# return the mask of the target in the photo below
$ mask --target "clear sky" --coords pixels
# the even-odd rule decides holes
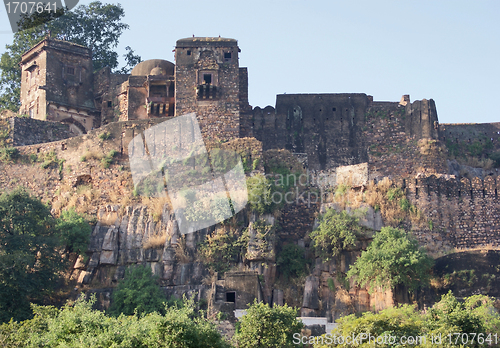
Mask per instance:
[[[252,106],[274,105],[276,93],[367,93],[379,101],[399,101],[403,94],[410,94],[411,100],[433,98],[436,102],[440,122],[500,122],[500,112],[497,103],[500,97],[500,1],[378,0],[355,1],[313,0],[222,1],[216,0],[137,1],[125,0],[120,2],[125,11],[125,21],[131,28],[122,35],[118,51],[123,55],[125,46],[130,46],[144,59],[160,58],[173,61],[173,51],[176,40],[193,36],[219,36],[237,39],[240,47],[240,66],[249,67],[249,101]],[[4,53],[5,45],[13,40],[4,6],[0,13],[0,53]],[[89,0],[81,0],[79,4],[89,4]]]

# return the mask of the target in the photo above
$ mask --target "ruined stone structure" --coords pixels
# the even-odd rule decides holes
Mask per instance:
[[[469,248],[489,244],[500,246],[499,201],[500,179],[493,170],[479,178],[458,178],[450,174],[448,144],[500,150],[500,124],[439,124],[436,107],[433,99],[412,101],[404,94],[399,102],[380,102],[365,94],[278,94],[275,107],[253,108],[248,104],[248,72],[238,64],[239,49],[236,40],[221,38],[192,38],[178,40],[175,51],[176,64],[158,59],[141,62],[128,74],[113,74],[108,67],[92,73],[91,52],[84,47],[47,38],[23,55],[22,68],[21,113],[33,117],[11,121],[13,145],[20,146],[22,156],[56,153],[64,161],[64,169],[48,167],[47,172],[27,163],[1,164],[0,185],[5,189],[13,189],[21,182],[40,197],[55,204],[66,199],[58,193],[65,184],[71,187],[69,194],[83,183],[99,191],[99,198],[94,198],[89,213],[100,220],[93,231],[89,263],[76,262],[72,276],[82,288],[97,291],[104,305],[127,266],[138,263],[148,265],[161,280],[165,293],[176,295],[197,293],[222,311],[242,310],[254,299],[281,304],[286,296],[299,299],[302,316],[324,316],[331,320],[352,312],[386,308],[394,303],[391,293],[370,293],[351,284],[347,287],[339,276],[345,273],[369,242],[368,238],[360,242],[359,249],[342,251],[340,265],[317,259],[305,281],[303,290],[278,288],[276,258],[246,255],[245,265],[206,284],[208,271],[195,257],[196,245],[217,227],[204,229],[181,238],[171,212],[164,206],[160,217],[153,217],[152,208],[118,199],[131,198],[134,188],[130,175],[128,144],[139,134],[160,123],[190,112],[196,113],[207,143],[229,148],[241,154],[250,171],[264,172],[263,162],[268,165],[271,161],[266,156],[278,158],[287,148],[294,163],[280,157],[278,161],[293,173],[306,168],[312,173],[325,173],[339,179],[350,177],[352,186],[362,189],[368,180],[390,177],[414,205],[426,214],[427,224],[404,226],[413,232],[423,246],[433,245],[436,249]],[[287,243],[294,243],[308,251],[309,235],[314,226],[316,213],[329,204],[298,202],[283,206],[278,217],[258,216],[281,228],[275,233],[280,242],[272,246],[277,252]],[[256,213],[247,210],[237,214],[238,228],[249,228],[249,238],[253,238],[251,222]],[[370,206],[367,218],[369,230],[379,230],[383,224],[381,215]],[[165,245],[144,249],[142,241],[161,232],[167,237]],[[113,150],[119,154],[110,167],[102,168],[97,161],[79,159],[83,157],[103,158]],[[41,127],[39,120],[63,122],[43,127],[44,136],[30,136],[28,140],[21,140]],[[77,206],[90,203],[78,196]],[[105,142],[99,136],[105,132],[111,135]],[[336,289],[344,288],[345,292],[331,292],[332,283]],[[396,300],[402,303],[406,300],[401,292]],[[161,139],[164,134],[155,134],[153,139]],[[342,300],[342,294],[354,301]]]
[[[88,48],[68,42],[46,38],[24,54],[20,63],[22,69],[21,92],[21,104],[20,113],[36,119],[61,122],[70,124],[71,131],[75,134],[82,134],[100,125],[99,110],[94,106],[92,53]]]
[[[108,67],[92,73],[91,52],[86,48],[66,42],[47,38],[23,55],[22,106],[20,111],[38,119],[63,122],[71,125],[73,133],[85,133],[90,129],[112,122],[177,116],[192,112],[196,113],[205,138],[225,141],[240,137],[254,137],[262,141],[264,150],[285,148],[302,157],[305,165],[314,170],[327,170],[339,166],[367,162],[370,155],[368,149],[388,139],[387,133],[398,133],[400,145],[410,140],[439,139],[439,129],[436,108],[433,100],[410,102],[409,96],[403,96],[400,102],[375,102],[371,96],[364,94],[293,94],[277,96],[276,107],[252,108],[248,103],[248,69],[239,67],[238,56],[240,51],[236,40],[223,38],[195,38],[178,39],[175,51],[176,64],[160,59],[154,59],[141,62],[128,74],[112,73]],[[383,118],[390,115],[392,126],[382,133],[383,122],[378,122],[377,117]],[[433,168],[444,165],[428,163]]]

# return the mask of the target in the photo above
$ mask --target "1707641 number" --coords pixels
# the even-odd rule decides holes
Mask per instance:
[[[43,2],[6,2],[5,5],[8,13],[17,14],[19,13],[24,14],[31,14],[36,12],[40,14],[44,12],[51,13],[57,13],[57,3],[55,2],[52,3],[48,2],[47,3]]]

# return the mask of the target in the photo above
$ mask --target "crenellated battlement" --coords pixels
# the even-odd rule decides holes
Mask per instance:
[[[426,177],[416,177],[413,179],[401,179],[397,180],[399,186],[405,189],[408,195],[419,196],[431,195],[442,196],[450,198],[467,198],[471,199],[488,198],[499,198],[498,194],[500,190],[500,177],[489,176],[484,179],[476,177],[469,179],[464,177],[460,179],[452,177],[431,175]]]
[[[402,188],[410,202],[423,213],[427,222],[425,226],[412,223],[409,227],[422,244],[434,250],[440,250],[440,248],[473,248],[488,245],[500,247],[500,176],[489,176],[483,179],[476,177],[470,179],[463,177],[459,179],[449,175],[432,175],[426,176],[418,175],[412,178],[401,178],[393,180],[395,186]]]

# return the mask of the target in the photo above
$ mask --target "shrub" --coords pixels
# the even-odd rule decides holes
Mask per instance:
[[[263,214],[272,212],[273,208],[273,203],[271,197],[271,192],[272,186],[268,178],[261,174],[257,174],[257,175],[247,178],[248,201],[251,209],[259,214]]]
[[[213,323],[197,314],[192,300],[185,300],[183,306],[176,306],[165,308],[164,315],[153,313],[140,316],[121,316],[117,318],[109,317],[102,312],[91,308],[95,303],[95,295],[88,302],[81,298],[72,305],[67,305],[60,309],[48,306],[34,306],[35,317],[31,320],[27,320],[21,323],[13,322],[6,324],[0,325],[0,344],[5,347],[14,348],[27,347],[31,348],[40,347],[72,347],[76,348],[99,347],[143,348],[148,347],[172,347],[195,348],[199,347],[230,348],[229,344],[223,339]]]
[[[15,161],[18,157],[19,159],[19,150],[13,147],[0,147],[0,162],[1,162],[5,163]]]
[[[72,209],[62,211],[61,215],[57,222],[56,226],[59,231],[60,237],[63,244],[68,252],[74,252],[84,256],[88,248],[91,232],[91,228],[88,222],[84,216],[77,213],[73,207]]]
[[[101,140],[107,140],[112,138],[112,134],[110,132],[106,132],[106,131],[104,132],[99,134],[98,137]]]
[[[255,302],[249,308],[246,315],[241,318],[236,332],[234,337],[239,348],[286,348],[297,347],[293,342],[293,335],[300,332],[304,325],[296,319],[297,309],[290,307],[285,304],[284,306],[274,305],[272,309],[267,304]]]
[[[113,162],[113,158],[119,153],[115,150],[111,150],[108,154],[101,159],[101,164],[104,169],[107,169]]]
[[[419,248],[417,241],[411,236],[402,230],[389,227],[383,227],[375,236],[372,242],[356,261],[354,265],[350,268],[347,274],[348,277],[354,277],[357,284],[361,286],[368,286],[372,292],[376,286],[384,289],[393,288],[398,285],[405,285],[412,291],[428,283],[429,281],[430,270],[433,262],[423,249]]]
[[[158,277],[154,276],[150,268],[140,265],[136,265],[126,269],[124,278],[118,285],[112,296],[112,302],[108,312],[116,316],[121,314],[130,315],[138,315],[155,312],[165,314],[165,307],[163,303],[166,299],[159,286],[157,285]]]
[[[284,275],[285,278],[293,277],[297,277],[303,275],[306,269],[306,264],[305,253],[304,249],[295,244],[286,244],[278,255],[277,260],[277,264],[279,272]]]
[[[231,263],[236,262],[244,247],[246,247],[245,239],[245,235],[239,236],[232,229],[221,227],[215,229],[215,231],[207,236],[206,240],[200,243],[198,250],[198,254],[201,261],[210,269],[217,272],[224,272],[230,269]]]
[[[328,209],[324,214],[319,217],[319,224],[318,228],[311,232],[310,236],[313,242],[313,246],[317,255],[325,260],[329,260],[338,255],[339,255],[340,251],[350,246],[354,246],[357,240],[357,236],[361,234],[363,230],[362,228],[358,223],[358,218],[350,215],[345,211],[337,212],[333,209]]]
[[[252,169],[255,170],[259,167],[260,162],[260,158],[256,158],[256,160],[255,158],[252,164]]]
[[[40,166],[44,169],[55,167],[59,168],[59,172],[62,172],[64,163],[66,161],[63,159],[59,159],[57,156],[56,152],[52,150],[52,151],[49,152],[44,154],[41,159],[43,160],[43,162]]]
[[[337,319],[338,326],[332,332],[330,337],[359,337],[363,336],[376,338],[385,336],[385,344],[379,345],[383,347],[417,347],[421,348],[440,347],[454,348],[465,347],[477,347],[496,342],[494,333],[497,333],[500,327],[500,317],[494,308],[492,299],[486,296],[478,295],[465,298],[463,302],[457,300],[451,293],[446,294],[425,313],[417,310],[416,306],[404,305],[383,310],[378,313],[366,312],[360,316],[354,314]],[[314,348],[320,348],[331,347],[327,336],[315,337]],[[373,347],[375,342],[366,340],[355,347]],[[404,346],[400,340],[403,336],[407,339],[411,337],[417,340],[412,344],[408,343]],[[348,345],[347,340],[342,344],[337,344],[336,347],[350,347],[354,345]]]

